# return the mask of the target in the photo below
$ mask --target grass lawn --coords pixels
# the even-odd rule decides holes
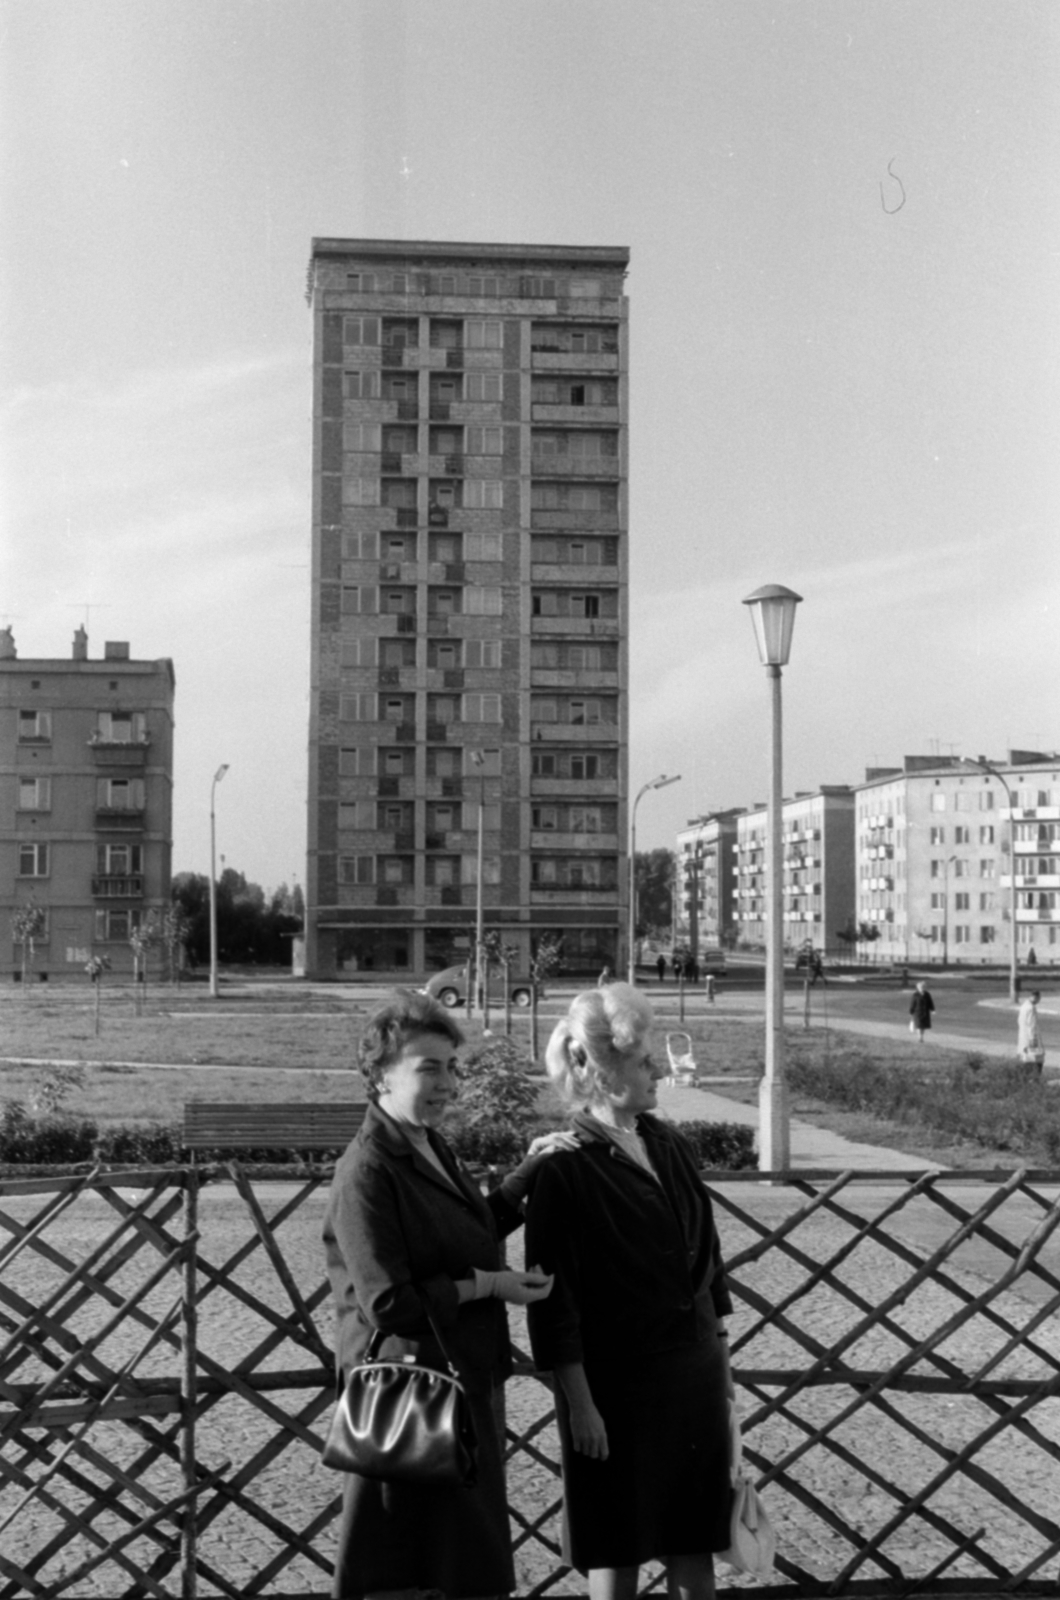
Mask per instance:
[[[82,1083],[67,1094],[63,1108],[92,1117],[100,1124],[180,1121],[184,1101],[193,1098],[262,1101],[305,1099],[341,1101],[363,1097],[363,1083],[353,1067],[359,1028],[370,1004],[349,990],[330,995],[297,990],[248,990],[212,1002],[202,986],[178,991],[156,989],[148,993],[145,1016],[136,1016],[131,989],[114,985],[104,990],[101,1034],[95,1035],[91,992],[71,989],[16,993],[0,1002],[0,1055],[12,1059],[0,1063],[0,1103],[15,1099],[31,1106],[47,1070],[28,1061],[75,1061],[83,1064]],[[1021,1153],[941,1135],[908,1122],[891,1122],[863,1110],[846,1110],[795,1091],[791,1113],[859,1142],[889,1146],[946,1166],[1013,1166]],[[735,1100],[755,1104],[763,1065],[762,1025],[710,1013],[690,1018],[686,1023],[701,1074],[726,1081],[712,1086]],[[807,1033],[789,1030],[789,1054],[822,1062],[852,1049],[879,1066],[908,1066],[908,1055],[887,1043],[820,1030]],[[539,1026],[542,1047],[567,998],[556,993],[543,1003]],[[966,1060],[967,1051],[932,1050],[932,1070],[945,1072]],[[526,1012],[513,1015],[513,1037],[528,1050],[529,1022]],[[471,1046],[479,1041],[483,1030],[477,1019],[465,1027]],[[663,1034],[677,1025],[675,1017],[660,1018],[659,1047],[665,1051]],[[503,1031],[503,1015],[493,1016],[494,1033]],[[552,1101],[549,1092],[542,1094],[542,1110]]]

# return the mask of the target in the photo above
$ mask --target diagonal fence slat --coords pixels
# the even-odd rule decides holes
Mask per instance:
[[[327,1169],[287,1173],[243,1167],[102,1174],[0,1182],[3,1277],[0,1283],[0,1600],[32,1595],[279,1596],[302,1600],[326,1592],[339,1506],[339,1480],[319,1466],[320,1419],[331,1403],[330,1312],[318,1241]],[[739,1582],[759,1596],[997,1593],[1055,1593],[1060,1535],[1049,1493],[1060,1481],[1060,1281],[1052,1254],[1060,1173],[859,1175],[848,1172],[791,1174],[782,1198],[741,1174],[708,1174],[733,1279],[732,1358],[744,1401],[745,1455],[763,1486],[780,1539],[773,1580]],[[505,1453],[520,1595],[560,1597],[581,1592],[585,1582],[563,1562],[558,1447],[551,1390],[522,1356],[509,1389]],[[642,1594],[659,1592],[661,1569],[642,1574]],[[180,1327],[172,1320],[174,1289],[182,1293]]]

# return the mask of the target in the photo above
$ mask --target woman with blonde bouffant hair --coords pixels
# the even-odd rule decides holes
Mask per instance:
[[[528,1308],[532,1346],[538,1366],[554,1373],[563,1462],[565,1555],[588,1578],[591,1600],[633,1600],[642,1562],[664,1561],[670,1600],[708,1600],[714,1592],[712,1555],[728,1547],[731,1498],[728,1407],[732,1389],[723,1319],[731,1310],[712,1209],[691,1148],[674,1126],[655,1117],[657,1083],[666,1071],[651,1055],[652,1007],[629,984],[615,983],[578,994],[552,1034],[545,1058],[549,1076],[570,1111],[578,1148],[557,1153],[534,1173],[526,1226],[526,1256],[555,1277],[552,1295]]]

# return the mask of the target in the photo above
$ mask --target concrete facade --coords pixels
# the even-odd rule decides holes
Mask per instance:
[[[44,909],[47,920],[43,936],[36,940],[33,967],[36,974],[82,973],[90,957],[106,954],[115,972],[131,972],[133,963],[129,934],[150,907],[159,911],[169,904],[171,872],[174,671],[171,660],[135,660],[124,643],[106,643],[103,659],[89,660],[87,634],[78,628],[69,659],[19,659],[11,629],[0,630],[0,914],[7,932],[13,915],[31,899]],[[9,970],[21,974],[22,952],[7,933]]]
[[[976,964],[1005,962],[1010,953],[1012,891],[1016,890],[1017,949],[1021,960],[1060,962],[1060,755],[1012,750],[1007,760],[991,761],[992,772],[962,759],[907,756],[901,768],[871,770],[857,790],[858,919],[880,928],[880,938],[869,947],[875,957],[893,960]],[[1015,886],[1011,877],[1013,850],[1016,864]]]
[[[837,935],[850,926],[855,910],[854,832],[855,800],[851,787],[834,784],[782,802],[783,898],[784,944],[790,951],[810,942],[816,949],[834,956],[850,952]],[[760,807],[738,816],[734,877],[734,925],[741,945],[763,945],[766,938],[766,807]]]
[[[677,837],[677,860],[678,886],[675,943],[686,945],[697,958],[702,950],[727,946],[733,937],[734,865],[739,811],[735,809],[693,820]]]
[[[337,976],[359,970],[417,975],[463,959],[472,941],[478,876],[479,807],[482,811],[482,887],[485,927],[500,930],[523,969],[541,934],[560,935],[570,968],[618,967],[625,916],[627,747],[627,314],[627,250],[318,239],[313,243],[308,290],[314,314],[312,641],[307,884],[307,968],[310,975]]]

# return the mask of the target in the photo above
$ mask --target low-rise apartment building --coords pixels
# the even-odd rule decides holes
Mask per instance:
[[[128,937],[150,907],[160,911],[169,903],[171,872],[174,669],[171,660],[133,660],[127,643],[107,642],[102,659],[89,660],[86,630],[76,630],[70,659],[19,659],[11,628],[0,629],[0,915],[7,929],[20,909],[32,901],[44,911],[44,926],[35,942],[33,969],[40,976],[82,972],[92,956],[106,955],[115,971],[131,971],[133,959]],[[8,932],[9,970],[21,977],[22,951]]]
[[[677,838],[677,880],[675,943],[686,946],[698,958],[702,950],[728,946],[733,935],[733,869],[737,834],[736,821],[740,813],[739,808],[707,814],[690,822]]]
[[[975,762],[955,757],[907,756],[900,768],[871,768],[857,791],[857,918],[879,931],[871,952],[880,959],[968,964],[1004,961],[1008,955],[1014,896],[1018,951],[1022,960],[1060,961],[1060,755],[1010,750],[1007,760]]]
[[[822,951],[837,955],[845,949],[838,936],[850,930],[855,908],[854,841],[854,792],[848,785],[827,785],[814,792],[799,793],[782,803],[783,913],[785,947],[796,950],[807,943]],[[767,921],[766,852],[767,810],[761,805],[737,817],[734,877],[734,923],[739,943],[748,946],[765,944]]]

